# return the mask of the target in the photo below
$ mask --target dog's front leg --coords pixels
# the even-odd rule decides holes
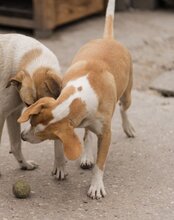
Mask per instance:
[[[66,178],[67,174],[65,170],[66,159],[65,159],[64,155],[64,151],[62,142],[59,140],[55,140],[54,145],[54,151],[55,155],[53,171],[52,170],[52,175],[56,177],[56,179],[60,180],[64,180]]]
[[[10,139],[11,149],[10,153],[13,153],[14,156],[18,162],[21,168],[21,169],[26,170],[32,170],[38,167],[38,166],[35,162],[31,161],[26,161],[22,153],[21,148],[21,144],[20,129],[20,125],[21,124],[17,123],[17,119],[18,119],[21,113],[22,109],[20,107],[19,109],[12,113],[7,117],[7,123],[8,131]]]
[[[98,148],[97,159],[96,164],[93,170],[93,175],[90,188],[89,187],[88,196],[91,197],[93,199],[100,199],[100,198],[105,196],[106,194],[103,182],[103,176],[105,163],[107,156],[109,148],[111,137],[111,129],[107,127],[108,128],[103,129],[103,133],[102,135],[98,135]]]
[[[83,169],[91,169],[93,167],[94,163],[94,154],[92,144],[93,135],[92,132],[90,132],[86,127],[85,132],[85,134],[83,140],[84,138],[84,151],[81,158],[80,167]]]

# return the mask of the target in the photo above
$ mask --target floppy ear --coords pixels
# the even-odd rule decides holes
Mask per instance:
[[[82,146],[79,139],[75,133],[73,127],[69,124],[64,132],[60,132],[60,133],[56,131],[55,133],[62,142],[63,143],[65,156],[70,160],[74,160],[78,159],[81,154],[82,150]]]
[[[32,115],[36,115],[40,113],[40,112],[43,107],[43,103],[42,105],[41,103],[36,105],[34,104],[32,105],[26,109],[18,119],[17,121],[20,123],[23,123],[29,120],[29,119]]]
[[[18,90],[20,90],[22,85],[22,82],[26,75],[26,73],[22,70],[23,71],[19,71],[17,74],[10,78],[6,87],[7,88],[12,85]]]
[[[48,90],[51,96],[52,97],[56,99],[57,99],[57,98],[60,94],[62,86],[62,82],[60,81],[62,81],[60,76],[52,71],[48,71],[47,74],[47,75],[46,79],[44,83]]]

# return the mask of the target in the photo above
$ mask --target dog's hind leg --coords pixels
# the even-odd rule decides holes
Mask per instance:
[[[5,120],[5,118],[2,112],[0,112],[0,143],[1,145],[1,140],[2,132]],[[1,177],[1,172],[0,175]]]
[[[122,126],[124,131],[128,137],[135,137],[135,131],[128,118],[127,111],[131,104],[131,97],[132,81],[132,75],[130,75],[130,81],[127,88],[126,89],[124,93],[120,99],[120,110],[122,121]]]
[[[84,151],[81,158],[80,167],[83,169],[91,169],[94,165],[94,154],[92,144],[93,135],[92,132],[87,129],[85,129],[85,132],[83,140],[84,140]]]
[[[5,120],[5,117],[1,111],[0,113],[0,142],[1,144],[1,140],[2,132]]]
[[[13,153],[14,156],[17,160],[21,168],[22,169],[27,170],[31,170],[35,169],[38,165],[36,164],[32,161],[26,161],[22,153],[21,148],[21,143],[20,130],[20,125],[21,124],[17,123],[17,120],[20,116],[22,109],[22,107],[20,107],[13,112],[7,117],[7,124],[9,135],[11,147],[11,149],[10,153]]]

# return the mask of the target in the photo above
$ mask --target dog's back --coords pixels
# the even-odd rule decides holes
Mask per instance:
[[[47,67],[49,67],[49,66],[53,69],[58,72],[60,72],[59,65],[58,61],[56,57],[51,51],[38,41],[33,38],[24,35],[16,34],[1,34],[0,37],[0,85],[4,83],[4,87],[10,75],[15,74],[20,70],[25,69],[28,73],[32,74],[38,67],[39,66],[45,66],[46,63]]]
[[[74,58],[72,63],[74,64],[80,61],[84,62],[85,61],[88,65],[87,69],[91,69],[98,74],[100,74],[100,72],[108,72],[110,73],[114,76],[116,84],[124,81],[124,85],[119,86],[119,90],[117,87],[117,98],[119,99],[123,93],[126,88],[131,74],[132,66],[131,57],[128,50],[121,44],[117,41],[114,39],[113,32],[114,34],[113,28],[115,1],[111,0],[107,8],[106,17],[105,23],[104,34],[103,38],[91,41],[84,45],[77,53]]]

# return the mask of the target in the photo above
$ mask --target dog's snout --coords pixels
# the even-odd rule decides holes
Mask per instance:
[[[21,134],[21,139],[24,141],[26,141],[26,138],[23,131]]]

